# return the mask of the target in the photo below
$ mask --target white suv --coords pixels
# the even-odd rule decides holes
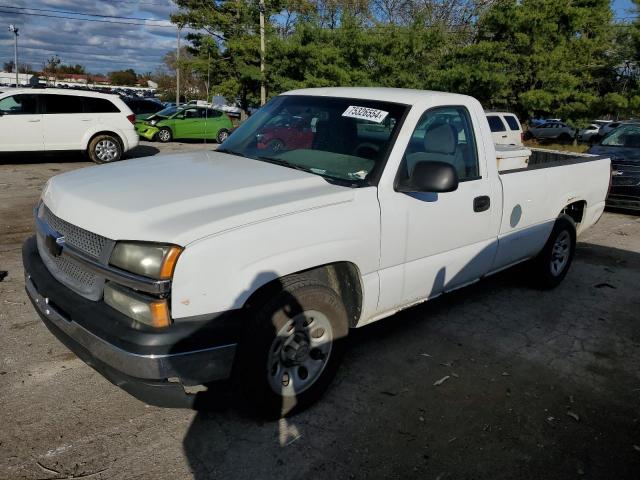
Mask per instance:
[[[486,116],[491,130],[494,144],[501,145],[522,145],[522,141],[523,131],[519,120],[513,113],[505,112],[486,112]]]
[[[122,154],[138,145],[139,139],[134,127],[135,115],[118,96],[91,92],[60,89],[9,89],[0,93],[0,152],[50,151],[77,150],[85,152],[95,163],[105,163],[119,160]]]

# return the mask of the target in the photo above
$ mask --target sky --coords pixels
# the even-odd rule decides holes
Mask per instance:
[[[14,36],[8,29],[8,24],[14,24],[19,28],[18,51],[20,64],[30,64],[33,69],[39,70],[48,57],[57,54],[64,64],[82,64],[91,73],[107,73],[111,71],[132,68],[140,73],[155,71],[162,63],[163,55],[176,47],[176,29],[169,21],[170,14],[175,11],[175,4],[168,0],[0,0],[0,64],[13,59]],[[630,17],[631,0],[613,0],[612,4],[616,18]],[[70,13],[57,13],[54,11],[75,12],[95,15],[81,17],[85,20],[51,17],[79,17]],[[139,25],[127,25],[112,22],[129,22]],[[24,7],[30,10],[23,10],[11,7]],[[113,16],[132,18],[128,19],[117,19]],[[103,15],[111,17],[100,17],[96,15]],[[25,15],[17,12],[30,13]]]

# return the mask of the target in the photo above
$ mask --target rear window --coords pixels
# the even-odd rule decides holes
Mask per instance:
[[[84,97],[84,111],[87,113],[119,113],[120,111],[111,101],[102,98]]]
[[[83,113],[82,97],[69,95],[46,94],[41,96],[41,100],[43,100],[44,106],[44,114],[68,114]]]
[[[518,121],[514,116],[510,115],[505,115],[504,118],[508,125],[510,129],[516,131],[520,130],[520,126]]]
[[[494,115],[492,116],[487,116],[488,124],[489,122],[490,130],[493,132],[502,132],[506,130],[506,128],[500,117]]]

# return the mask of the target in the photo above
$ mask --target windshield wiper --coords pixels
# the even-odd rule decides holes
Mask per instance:
[[[304,171],[309,173],[320,174],[315,168],[315,171],[311,168],[306,167],[280,159],[264,156],[255,156],[256,159],[279,165],[298,170]]]

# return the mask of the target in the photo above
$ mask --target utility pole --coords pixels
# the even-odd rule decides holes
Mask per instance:
[[[260,60],[261,83],[261,106],[266,103],[266,99],[265,72],[265,6],[264,0],[259,0],[260,26],[260,54],[261,62]]]
[[[182,26],[178,25],[177,36],[177,41],[176,64],[176,106],[179,106],[180,102],[180,64],[179,66],[180,58],[180,35],[181,27]]]
[[[14,49],[14,67],[16,75],[16,88],[20,87],[19,86],[19,76],[18,59],[17,48],[18,38],[18,34],[19,30],[15,25],[11,24],[10,26],[9,24],[9,30],[13,33],[14,33],[15,38]]]

